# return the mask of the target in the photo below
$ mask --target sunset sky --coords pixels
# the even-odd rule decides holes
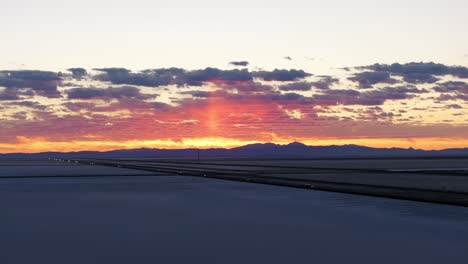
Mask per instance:
[[[58,151],[101,150],[140,148],[234,147],[252,143],[271,142],[282,144],[299,141],[309,145],[355,144],[376,147],[395,147],[433,149],[468,147],[468,2],[464,0],[388,1],[362,0],[292,1],[154,1],[146,0],[120,1],[6,0],[0,10],[0,153]]]

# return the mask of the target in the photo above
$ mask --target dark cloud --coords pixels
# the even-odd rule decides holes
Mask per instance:
[[[293,82],[295,83],[291,83],[278,86],[280,90],[285,91],[307,91],[311,90],[312,84],[309,82]]]
[[[307,97],[304,96],[296,93],[286,93],[284,94],[273,94],[269,96],[270,99],[275,100],[295,100],[293,101],[301,100]]]
[[[358,91],[350,89],[337,89],[333,90],[324,90],[321,94],[317,94],[312,97],[321,105],[325,105],[346,104],[356,104],[359,97],[361,93]]]
[[[293,59],[289,56],[285,56],[284,59],[288,60],[292,60]]]
[[[365,71],[367,72],[362,72],[354,74],[354,76],[348,78],[348,79],[359,83],[359,87],[362,88],[371,88],[374,84],[381,83],[393,84],[397,82],[399,82],[389,76],[391,75],[387,72],[373,71]]]
[[[247,70],[237,70],[239,69],[231,70],[222,70],[215,68],[207,68],[202,70],[196,70],[187,72],[182,76],[180,78],[184,84],[195,86],[201,86],[205,82],[232,82],[251,81],[253,78],[251,73]]]
[[[468,94],[460,94],[456,93],[458,94],[443,94],[436,98],[435,98],[437,102],[447,101],[452,100],[459,100],[468,101]]]
[[[124,68],[119,68],[113,67],[115,68],[96,68],[93,70],[100,71],[104,72],[110,75],[125,75],[130,73],[132,72],[128,69]]]
[[[134,99],[143,100],[151,99],[157,97],[157,95],[146,94],[142,94],[139,89],[135,87],[128,86],[126,87],[120,87],[103,89],[95,88],[74,88],[67,91],[68,99],[84,99],[82,100],[90,99],[102,99],[106,100],[113,99],[121,99],[130,98]]]
[[[425,89],[420,89],[414,86],[410,85],[408,86],[390,87],[386,87],[378,90],[381,91],[389,93],[411,94],[419,94],[428,93],[429,91]]]
[[[64,106],[68,109],[73,112],[82,111],[82,110],[89,111],[94,113],[99,112],[112,112],[121,110],[126,109],[133,112],[139,112],[139,110],[146,110],[155,109],[164,110],[171,107],[171,106],[161,102],[148,102],[133,98],[122,98],[108,105],[103,105],[97,104],[93,102],[82,102],[84,101],[76,102],[69,102],[62,104]]]
[[[249,65],[249,62],[247,61],[231,61],[229,64],[236,66],[240,66],[245,67]]]
[[[364,69],[371,70],[377,72],[386,72],[392,75],[402,76],[405,81],[411,83],[433,83],[439,80],[436,76],[450,75],[461,78],[468,78],[468,68],[460,66],[447,66],[447,65],[430,62],[429,63],[419,62],[413,62],[411,63],[403,64],[395,63],[390,65],[384,64],[376,64],[368,66],[360,67],[356,67],[359,69]]]
[[[258,82],[254,82],[250,81],[251,82],[242,82],[231,85],[229,87],[236,90],[240,93],[246,94],[255,93],[270,93],[274,90],[273,86],[269,85],[262,84]]]
[[[97,106],[93,103],[87,102],[68,102],[61,104],[68,109],[73,112],[78,112],[82,110],[88,110],[93,109]]]
[[[20,100],[21,98],[18,93],[14,90],[10,89],[7,89],[3,91],[0,91],[0,101]]]
[[[381,107],[377,106],[373,106],[371,107],[367,107],[367,109],[363,110],[357,110],[353,111],[359,115],[359,119],[362,120],[369,121],[392,120],[394,117],[401,116],[401,114],[396,114],[392,112],[385,112]]]
[[[273,86],[269,85],[262,84],[258,82],[248,81],[243,82],[231,83],[230,82],[224,83],[220,83],[218,86],[220,89],[213,91],[202,91],[198,90],[192,91],[183,91],[178,94],[188,95],[192,95],[194,97],[204,98],[209,97],[220,97],[231,98],[250,97],[258,95],[267,94],[271,95],[276,93]]]
[[[107,81],[116,84],[122,84],[143,86],[154,87],[170,85],[185,86],[200,86],[207,82],[218,83],[226,83],[247,82],[252,81],[254,77],[269,81],[295,81],[312,75],[301,70],[284,70],[276,69],[272,71],[266,71],[250,72],[246,69],[223,70],[216,68],[209,68],[194,70],[186,70],[179,68],[168,68],[147,70],[136,73],[124,68],[100,68],[95,70],[104,72],[94,77],[98,80]]]
[[[446,108],[451,109],[463,109],[463,107],[461,105],[457,104],[450,104],[446,106]]]
[[[26,107],[38,110],[44,110],[48,107],[37,102],[29,101],[21,101],[19,102],[13,102],[9,104],[12,105],[13,105]]]
[[[21,93],[17,90],[31,89],[38,95],[50,98],[57,98],[61,97],[60,92],[56,89],[61,80],[61,78],[58,73],[46,71],[38,71],[24,70],[22,71],[0,71],[0,86],[2,86],[9,90],[8,94],[12,95],[16,93]]]
[[[272,101],[283,101],[279,103],[291,103],[308,104],[312,103],[312,98],[303,96],[303,95],[291,92],[289,93],[282,93],[278,91],[270,90],[261,91],[255,92],[250,91],[250,92],[239,90],[235,93],[224,90],[208,91],[188,91],[180,92],[180,94],[186,94],[191,95],[194,97],[202,98],[213,97],[218,97],[233,101],[247,101],[245,100],[261,101],[266,103]]]
[[[174,84],[176,79],[179,74],[183,74],[185,72],[183,69],[173,68],[169,69],[147,70],[143,72],[137,73],[133,73],[129,70],[124,68],[100,68],[94,70],[100,71],[106,73],[96,76],[97,79],[104,81],[108,81],[114,84],[122,84],[143,86],[154,87],[162,86]]]
[[[213,92],[205,91],[183,91],[185,92],[181,92],[178,94],[189,95],[190,95],[194,97],[204,98],[211,97],[213,94]]]
[[[457,81],[448,81],[450,82],[445,82],[438,85],[433,88],[435,91],[444,93],[448,93],[453,92],[463,94],[468,94],[468,83]]]
[[[320,104],[327,105],[341,104],[348,105],[379,105],[383,104],[387,100],[401,100],[414,98],[416,94],[428,92],[427,90],[419,89],[412,87],[387,87],[382,89],[362,92],[356,90],[348,89],[344,89],[324,90],[323,93],[314,95],[314,99]]]
[[[165,68],[161,69],[147,70],[137,73],[132,73],[130,70],[122,68],[103,68],[101,69],[95,69],[106,73],[98,76],[98,79],[116,84],[125,84],[142,86],[155,87],[169,85],[174,85],[183,86],[187,85],[194,86],[201,86],[205,82],[225,82],[248,81],[253,79],[251,74],[246,70],[222,70],[215,68],[207,68],[200,70],[187,71],[180,68]]]
[[[358,96],[362,93],[356,90],[350,89],[334,89],[332,90],[327,90],[323,92],[324,95],[341,96]]]
[[[230,95],[229,99],[249,99],[258,101],[269,102],[274,101],[281,105],[292,104],[313,104],[314,102],[313,98],[302,95],[297,93],[291,92],[286,93],[274,92],[265,93],[255,94],[247,96],[237,95]]]
[[[309,76],[313,75],[302,70],[297,70],[293,69],[289,70],[281,69],[276,69],[272,71],[262,71],[254,72],[252,73],[254,77],[260,78],[266,81],[296,81],[300,79],[303,79]]]
[[[6,80],[15,81],[21,80],[24,81],[59,81],[60,79],[59,74],[54,72],[45,71],[29,70],[22,70],[18,71],[0,71],[2,77],[7,78]]]
[[[335,83],[339,83],[339,79],[331,77],[332,76],[321,76],[322,78],[321,80],[313,82],[310,82],[310,84],[314,87],[318,89],[329,89],[331,85],[332,85]]]
[[[404,76],[404,81],[409,82],[407,83],[412,83],[416,84],[421,83],[434,83],[440,80],[440,79],[430,74],[426,73],[409,73]]]
[[[69,70],[72,74],[74,78],[79,79],[80,79],[87,75],[87,73],[86,69],[82,68],[71,68],[67,69],[68,72]]]
[[[381,104],[388,100],[401,100],[414,98],[415,96],[414,94],[422,93],[426,92],[424,90],[420,90],[415,88],[399,87],[387,87],[387,88],[376,90],[366,92],[361,94],[360,99],[363,104]]]
[[[180,76],[186,73],[187,71],[181,68],[172,67],[170,68],[165,68],[151,69],[142,71],[142,73],[148,74],[152,73],[158,75],[166,75],[174,77]]]
[[[445,82],[438,85],[433,88],[436,91],[442,93],[439,97],[435,98],[435,100],[439,102],[453,100],[459,100],[468,101],[468,83],[457,81],[448,81],[450,82]]]
[[[20,112],[16,112],[9,116],[15,120],[27,120],[28,114],[26,111],[22,111]]]

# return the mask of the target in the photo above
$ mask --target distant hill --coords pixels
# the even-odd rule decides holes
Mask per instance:
[[[230,149],[217,148],[200,150],[200,154],[201,158],[219,158],[223,157],[238,158],[271,158],[275,157],[288,158],[362,158],[409,157],[468,157],[468,148],[464,148],[427,151],[409,148],[410,149],[396,148],[374,148],[356,145],[330,146],[308,146],[298,142],[294,142],[286,145],[280,145],[271,143],[259,144],[252,144]],[[0,159],[25,159],[48,158],[99,158],[108,159],[131,158],[197,158],[197,149],[153,149],[144,148],[140,149],[118,150],[104,152],[88,151],[62,153],[60,152],[49,152],[30,154],[23,153],[9,154],[0,154]]]

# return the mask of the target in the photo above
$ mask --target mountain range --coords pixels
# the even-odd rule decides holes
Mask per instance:
[[[280,158],[363,158],[428,157],[468,157],[468,148],[460,148],[440,150],[423,150],[410,148],[406,149],[402,148],[374,148],[356,145],[309,146],[298,142],[294,142],[286,145],[280,145],[272,143],[252,144],[230,149],[216,148],[199,150],[194,148],[188,149],[154,149],[148,148],[121,150],[117,150],[102,152],[95,151],[63,152],[25,153],[0,154],[0,159],[25,159],[48,158],[99,158],[108,159],[131,158],[188,158],[197,159],[199,154],[202,159],[204,158]]]

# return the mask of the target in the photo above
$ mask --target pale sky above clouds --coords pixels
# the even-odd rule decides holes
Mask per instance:
[[[318,73],[327,73],[331,68],[382,63],[421,61],[432,61],[453,65],[468,65],[468,35],[466,29],[468,25],[468,2],[460,0],[404,1],[400,0],[388,1],[363,0],[353,1],[334,0],[326,1],[261,1],[257,0],[219,1],[206,0],[198,1],[154,1],[146,0],[120,1],[102,0],[98,1],[28,0],[1,0],[0,17],[0,58],[0,69],[39,69],[60,70],[70,67],[98,67],[121,66],[135,70],[149,68],[175,66],[190,68],[199,68],[207,66],[226,67],[228,62],[234,60],[248,60],[253,67],[269,68],[273,67],[300,68]],[[288,55],[294,60],[284,60]]]

